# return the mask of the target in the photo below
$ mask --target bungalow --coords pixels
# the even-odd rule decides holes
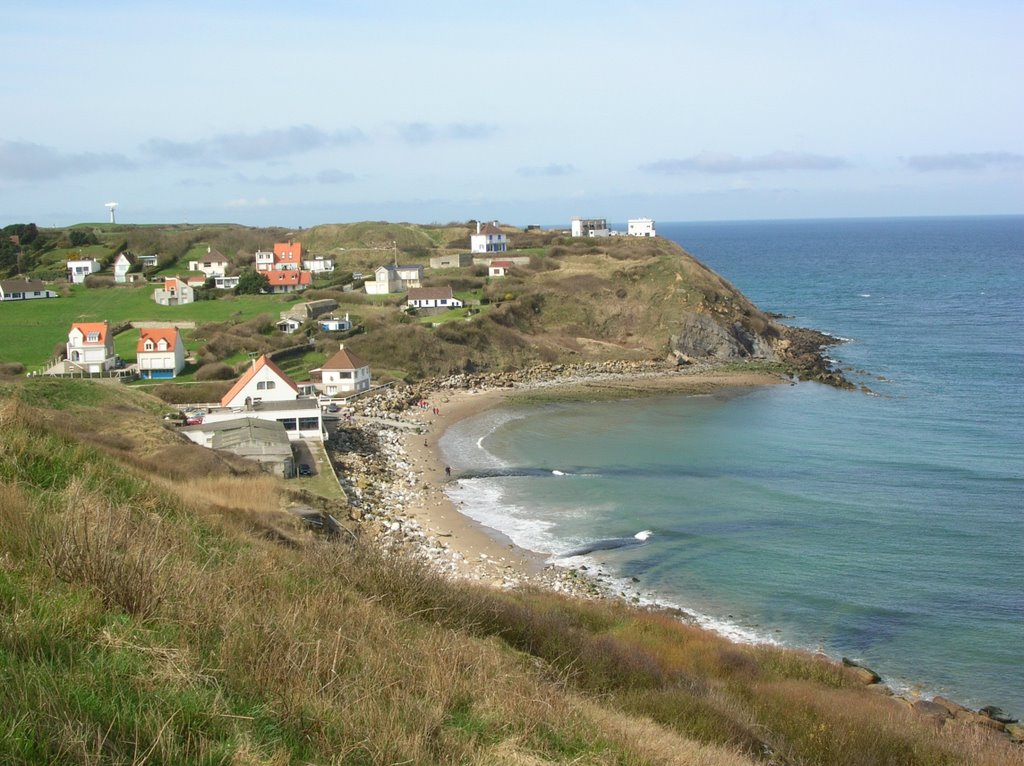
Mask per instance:
[[[510,268],[514,265],[512,261],[508,260],[492,260],[488,267],[488,277],[505,277],[509,268]]]
[[[151,255],[141,255],[137,257],[143,268],[154,268],[158,266],[159,255],[153,254]]]
[[[233,276],[218,276],[214,277],[215,287],[217,289],[234,289],[239,284],[239,278],[238,274]]]
[[[507,236],[498,227],[496,221],[482,226],[478,220],[476,234],[471,235],[471,251],[477,253],[506,252],[508,248]]]
[[[59,297],[57,292],[47,289],[44,283],[38,280],[27,280],[13,279],[0,281],[0,301],[27,300],[41,298],[50,298]]]
[[[223,450],[258,463],[261,469],[282,478],[292,478],[295,474],[295,465],[290,439],[282,423],[250,417],[234,417],[224,420],[183,427],[179,431],[192,441],[202,446],[217,450]]]
[[[320,406],[315,398],[299,398],[299,390],[296,384],[264,354],[254,361],[250,369],[245,372],[221,400],[221,408],[212,410],[204,418],[204,423],[219,422],[236,417],[241,413],[255,418],[280,422],[292,441],[304,438],[323,439],[323,427]]]
[[[408,308],[427,309],[442,308],[446,309],[463,307],[463,303],[460,299],[454,298],[451,286],[424,288],[415,288],[408,290],[407,303]]]
[[[417,264],[415,265],[386,265],[378,267],[374,272],[375,276],[374,280],[367,280],[364,284],[367,294],[384,294],[402,292],[409,289],[421,287],[423,277],[424,267]]]
[[[185,368],[185,350],[179,330],[173,328],[146,328],[141,330],[136,350],[137,366],[141,378],[150,379],[166,379],[175,377]]]
[[[321,330],[330,332],[345,331],[350,330],[352,327],[348,312],[343,319],[335,317],[333,315],[319,319],[318,322]]]
[[[102,373],[114,368],[116,364],[116,355],[114,349],[113,336],[107,321],[101,322],[73,323],[69,332],[66,350],[66,369],[70,372]]]
[[[286,334],[293,334],[303,325],[303,321],[293,316],[284,316],[275,324],[278,330]]]
[[[627,233],[629,236],[642,237],[655,237],[656,235],[654,220],[647,218],[642,218],[638,219],[629,219],[627,223]]]
[[[312,259],[306,259],[302,261],[302,268],[309,271],[314,274],[320,274],[333,272],[335,267],[333,259],[317,256]]]
[[[219,276],[223,277],[229,267],[229,263],[224,255],[214,250],[208,246],[207,251],[207,257],[202,260],[194,260],[189,262],[189,271],[198,272],[202,272],[206,278]]]
[[[186,281],[176,277],[166,277],[164,280],[164,287],[155,290],[153,298],[157,304],[167,306],[174,306],[190,304],[194,302],[194,290]]]
[[[315,378],[318,372],[321,382],[321,392],[327,396],[344,396],[368,390],[371,382],[371,377],[369,365],[353,353],[346,350],[342,342],[339,350],[323,364],[321,368],[311,371],[311,376]]]
[[[289,293],[304,290],[312,284],[310,271],[289,270],[264,271],[268,281],[270,293]]]
[[[122,284],[129,282],[129,273],[134,266],[139,262],[135,255],[127,251],[118,254],[113,263],[114,277],[115,283]]]
[[[88,275],[101,271],[101,265],[96,259],[74,259],[67,261],[67,271],[69,281],[76,284],[82,284]]]

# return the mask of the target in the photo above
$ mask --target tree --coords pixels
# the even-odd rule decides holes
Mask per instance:
[[[265,274],[260,273],[250,269],[241,272],[239,276],[239,281],[234,290],[235,295],[252,294],[258,294],[269,291],[269,281]]]

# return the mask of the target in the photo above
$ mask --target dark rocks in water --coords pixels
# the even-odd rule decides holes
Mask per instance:
[[[858,681],[866,685],[878,684],[882,679],[877,673],[853,660],[843,657],[842,662],[843,666],[847,669],[848,674]]]
[[[1019,719],[1011,717],[1000,708],[996,706],[984,706],[979,711],[980,714],[995,721],[1005,724],[1012,723],[1017,723]]]

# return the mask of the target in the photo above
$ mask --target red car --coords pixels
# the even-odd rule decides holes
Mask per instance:
[[[185,421],[185,425],[198,425],[203,423],[203,416],[190,416]]]

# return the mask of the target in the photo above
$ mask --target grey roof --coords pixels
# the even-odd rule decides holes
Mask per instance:
[[[32,292],[43,291],[47,289],[44,283],[38,280],[26,280],[13,279],[0,281],[0,286],[4,293],[19,292]]]

